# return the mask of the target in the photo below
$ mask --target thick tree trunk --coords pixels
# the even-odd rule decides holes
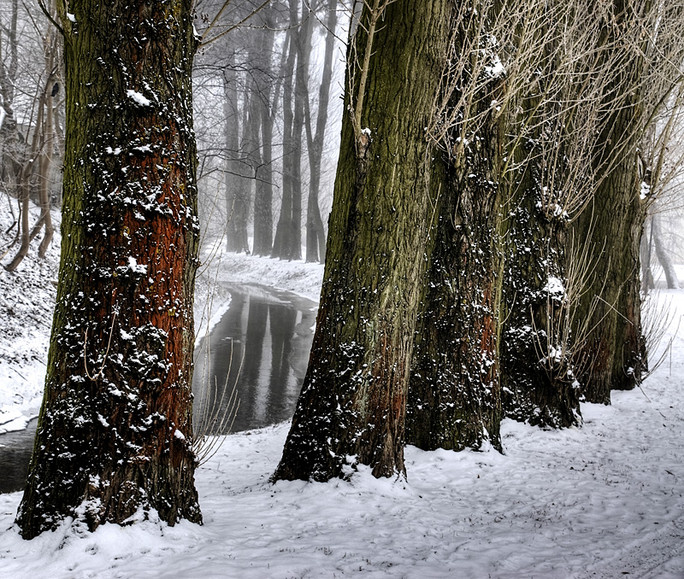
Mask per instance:
[[[501,402],[499,379],[498,314],[501,292],[501,254],[498,241],[500,210],[499,186],[502,164],[503,124],[491,106],[492,101],[501,101],[502,79],[484,74],[476,81],[479,86],[472,107],[448,137],[450,143],[467,142],[465,146],[446,153],[449,166],[440,198],[438,223],[433,235],[435,242],[418,321],[407,408],[407,442],[426,450],[438,448],[461,450],[466,447],[480,448],[486,441],[501,449],[500,436]],[[454,47],[459,53],[478,40],[473,38],[480,30],[471,20],[469,27],[462,22],[454,33]],[[473,63],[469,61],[471,65],[456,78],[447,80],[448,86],[469,86],[465,79],[473,76]],[[455,103],[462,101],[463,94],[457,90],[450,98]],[[455,111],[446,111],[446,118],[452,117]],[[472,124],[472,118],[478,118],[477,127]]]
[[[577,365],[580,369],[584,396],[591,402],[609,404],[611,389],[631,389],[639,382],[647,364],[640,317],[640,277],[639,250],[645,214],[640,198],[640,180],[638,172],[637,146],[643,136],[642,102],[644,64],[643,53],[635,48],[637,42],[644,42],[641,35],[631,43],[626,41],[651,3],[645,2],[636,8],[623,0],[612,0],[612,19],[605,24],[608,52],[616,61],[615,74],[605,93],[606,113],[592,161],[597,185],[592,201],[574,223],[576,239],[586,239],[586,250],[594,255],[594,273],[589,279],[575,317],[578,323],[587,324],[593,330],[585,336],[577,354]],[[575,327],[576,335],[583,331]]]
[[[313,479],[322,481],[347,475],[357,463],[369,465],[375,476],[391,476],[405,471],[403,454],[406,399],[417,309],[427,265],[424,254],[436,202],[432,145],[428,144],[424,128],[429,126],[444,64],[452,6],[450,0],[400,0],[389,4],[380,21],[367,2],[348,54],[348,85],[340,155],[327,249],[326,268],[315,335],[306,378],[275,479]]]
[[[571,353],[571,334],[568,321],[571,282],[566,276],[568,214],[565,207],[578,202],[573,196],[578,183],[574,180],[572,162],[587,156],[583,133],[573,133],[576,115],[566,109],[567,105],[582,98],[579,80],[587,78],[582,67],[558,70],[559,64],[574,58],[564,53],[561,34],[554,31],[553,24],[533,31],[523,42],[531,42],[536,50],[528,51],[524,61],[516,64],[526,71],[536,71],[536,78],[526,80],[510,107],[506,156],[509,161],[503,184],[500,236],[504,260],[502,271],[501,343],[500,350],[502,402],[504,414],[508,417],[535,425],[556,428],[581,424],[579,385],[574,374]],[[547,22],[560,16],[552,3],[544,15]],[[579,25],[570,12],[570,27]]]
[[[17,517],[23,537],[30,538],[72,516],[92,530],[104,522],[124,523],[144,516],[153,508],[169,525],[184,519],[202,521],[194,484],[195,457],[192,447],[191,376],[194,341],[192,308],[198,243],[195,172],[196,155],[192,124],[191,69],[195,45],[191,1],[100,3],[80,0],[60,5],[66,40],[67,125],[62,232],[62,256],[45,391],[27,485]]]
[[[505,224],[502,235],[505,258],[503,288],[501,356],[501,383],[504,414],[513,419],[539,426],[558,428],[581,424],[581,417],[579,404],[580,390],[573,370],[567,322],[568,308],[567,282],[563,265],[566,258],[567,222],[562,216],[554,217],[540,209],[540,200],[533,160],[511,189],[520,193],[509,196],[504,206]]]
[[[577,365],[582,371],[583,394],[589,402],[609,404],[611,389],[631,389],[639,382],[646,367],[646,355],[641,331],[640,310],[640,280],[639,249],[643,219],[643,211],[640,205],[635,149],[633,148],[599,187],[592,202],[575,223],[576,232],[587,240],[587,250],[595,255],[595,272],[589,281],[589,286],[580,306],[580,313],[575,315],[578,321],[591,320],[592,330],[579,351]]]

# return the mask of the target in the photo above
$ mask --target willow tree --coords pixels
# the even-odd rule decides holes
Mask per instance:
[[[192,127],[191,72],[195,43],[190,0],[111,2],[106,5],[88,0],[58,2],[65,44],[67,117],[61,261],[45,391],[27,485],[17,517],[23,538],[32,537],[72,516],[92,530],[104,522],[125,523],[154,510],[171,525],[183,518],[198,522],[202,521],[194,484],[195,457],[192,449],[191,374],[194,341],[192,311],[198,237],[196,212],[195,145]]]
[[[535,75],[517,78],[518,87],[509,88],[510,99],[506,151],[508,162],[504,178],[507,189],[503,210],[502,245],[505,257],[502,307],[501,374],[504,412],[508,416],[542,426],[561,427],[579,424],[581,420],[579,403],[581,382],[578,356],[590,327],[580,308],[592,262],[583,238],[574,234],[572,224],[595,191],[594,153],[601,142],[599,136],[606,92],[611,83],[615,61],[601,34],[603,6],[586,0],[567,2],[527,2],[528,18],[521,19],[511,39],[516,55],[515,70],[535,70]]]
[[[405,471],[403,453],[405,408],[417,310],[427,263],[424,254],[442,174],[432,160],[436,151],[426,135],[445,62],[453,2],[449,0],[366,0],[358,22],[353,25],[347,56],[347,86],[340,155],[327,245],[326,264],[317,324],[307,373],[281,460],[273,479],[305,479],[326,480],[347,474],[357,463],[369,465],[375,476],[388,476]]]

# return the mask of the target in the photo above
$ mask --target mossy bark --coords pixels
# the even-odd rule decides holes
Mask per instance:
[[[105,6],[89,0],[74,0],[60,7],[65,32],[67,120],[62,231],[62,254],[44,397],[28,480],[17,518],[23,537],[30,538],[72,516],[92,530],[104,522],[124,523],[153,509],[170,525],[182,519],[202,521],[194,484],[195,457],[192,448],[191,376],[194,341],[192,312],[198,236],[196,209],[196,153],[192,122],[191,69],[195,47],[190,0],[114,2]]]
[[[540,426],[558,428],[580,424],[579,385],[574,374],[570,348],[571,340],[567,321],[569,308],[566,273],[568,216],[564,206],[572,196],[571,188],[576,185],[569,176],[568,160],[580,156],[573,148],[582,145],[582,140],[570,135],[572,114],[563,109],[574,94],[567,88],[558,96],[558,61],[562,60],[559,36],[540,29],[526,41],[536,43],[538,50],[530,53],[524,69],[535,72],[511,104],[507,130],[510,138],[505,148],[509,162],[503,181],[500,229],[501,245],[503,251],[500,364],[503,412],[508,417]],[[548,18],[553,18],[553,8],[548,9]]]
[[[501,383],[503,411],[507,417],[539,426],[557,428],[581,424],[581,416],[579,404],[580,391],[569,355],[568,337],[563,335],[568,305],[565,287],[565,272],[567,220],[561,216],[555,217],[542,210],[540,196],[541,186],[534,161],[528,163],[522,162],[522,167],[512,176],[513,184],[504,205],[501,235],[504,255],[503,282],[501,356]],[[535,158],[532,150],[520,155]]]
[[[603,32],[608,50],[605,56],[616,62],[615,73],[605,93],[606,112],[593,157],[593,170],[597,184],[593,198],[574,224],[576,238],[585,240],[586,251],[594,255],[593,270],[575,316],[578,321],[590,320],[591,331],[578,349],[576,364],[580,369],[584,396],[591,402],[609,404],[611,389],[630,389],[638,384],[647,366],[644,342],[641,329],[640,270],[639,248],[646,214],[640,198],[640,180],[638,170],[638,144],[644,133],[643,103],[641,99],[646,88],[642,82],[645,70],[643,52],[637,48],[644,39],[634,31],[640,27],[640,21],[651,8],[651,2],[644,2],[636,6],[629,0],[614,0],[611,4],[610,20],[605,21]],[[624,41],[633,36],[633,42]]]
[[[470,62],[467,72],[459,72],[462,77],[444,81],[448,91],[454,86],[469,86],[463,77],[479,74],[471,69],[482,69],[476,82],[480,87],[472,99],[471,110],[465,110],[463,124],[452,128],[445,140],[457,146],[441,155],[445,168],[442,194],[439,200],[439,217],[432,235],[434,245],[430,252],[430,263],[418,320],[407,408],[407,442],[425,450],[479,448],[487,442],[500,449],[501,400],[500,395],[498,338],[500,320],[498,314],[501,296],[501,254],[499,246],[500,188],[504,124],[494,103],[501,99],[504,78],[489,74],[483,64]],[[472,45],[479,28],[472,23],[456,25],[452,41],[459,50]],[[457,89],[450,97],[453,107],[464,99]]]
[[[375,476],[391,476],[405,471],[403,454],[405,410],[416,317],[427,264],[424,253],[435,210],[438,185],[443,175],[434,175],[433,148],[425,137],[444,64],[452,4],[450,0],[400,0],[389,4],[369,47],[369,3],[365,6],[355,40],[350,45],[346,105],[337,178],[327,246],[326,266],[316,329],[309,366],[285,448],[274,479],[313,479],[322,481],[348,474],[357,463],[369,465]],[[370,51],[366,85],[363,66],[365,51]],[[352,115],[360,112],[363,133]],[[366,105],[358,110],[362,90]]]

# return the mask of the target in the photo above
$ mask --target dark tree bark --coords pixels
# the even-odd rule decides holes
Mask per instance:
[[[535,76],[525,80],[510,108],[506,131],[509,136],[505,155],[511,162],[505,176],[502,195],[501,248],[503,253],[500,364],[503,413],[508,417],[542,427],[560,428],[581,424],[579,384],[574,373],[568,317],[571,305],[565,264],[567,257],[569,215],[565,208],[578,201],[573,191],[585,182],[573,176],[572,162],[581,162],[588,155],[582,131],[575,128],[576,115],[568,105],[583,97],[581,91],[594,86],[578,82],[588,77],[582,63],[569,69],[566,63],[574,57],[564,53],[562,24],[554,21],[562,16],[569,19],[568,29],[577,36],[582,16],[556,9],[552,3],[539,21],[544,24],[527,39],[535,47],[518,66],[527,71],[535,71]],[[591,110],[592,102],[588,99],[585,107]],[[561,62],[566,66],[559,71]]]
[[[114,2],[105,6],[89,0],[79,0],[58,6],[65,31],[67,122],[61,264],[44,399],[27,486],[16,518],[23,537],[29,539],[71,517],[93,529],[105,522],[125,523],[153,509],[171,525],[183,519],[202,521],[194,484],[195,456],[192,449],[191,375],[194,341],[192,312],[198,238],[195,177],[196,155],[192,126],[191,69],[196,43],[192,27],[192,8],[190,0]]]
[[[425,450],[479,448],[487,441],[500,449],[501,394],[499,381],[498,314],[501,296],[501,252],[498,246],[500,209],[499,184],[501,178],[503,134],[504,124],[490,103],[501,100],[503,79],[474,71],[474,63],[470,60],[465,70],[459,71],[460,78],[446,78],[447,86],[462,86],[469,91],[476,82],[480,87],[474,96],[472,108],[463,114],[463,124],[455,126],[446,140],[450,143],[460,143],[465,133],[467,145],[455,148],[445,154],[448,167],[440,201],[438,223],[433,235],[435,241],[426,286],[418,320],[407,408],[407,442]],[[480,29],[478,20],[466,18],[457,24],[453,39],[454,53],[461,53],[477,42],[475,38]],[[463,90],[456,90],[450,97],[456,107],[463,99]],[[452,117],[454,111],[446,111],[446,117]]]
[[[616,60],[615,74],[605,94],[606,111],[592,161],[597,184],[592,201],[573,224],[577,239],[586,239],[587,250],[595,255],[594,270],[578,308],[577,320],[589,320],[593,330],[578,350],[577,365],[580,369],[584,396],[591,402],[609,404],[611,389],[631,389],[639,382],[647,366],[640,316],[640,278],[639,249],[645,215],[640,198],[640,180],[638,170],[637,146],[643,136],[643,109],[641,98],[645,89],[642,83],[645,69],[642,51],[634,49],[644,40],[640,35],[631,42],[625,41],[650,8],[650,1],[635,6],[630,0],[614,0],[611,5],[611,19],[603,25],[609,54]]]
[[[433,155],[437,153],[425,137],[444,65],[452,6],[450,0],[403,1],[366,3],[356,35],[349,44],[346,104],[340,155],[327,249],[326,267],[315,335],[309,366],[288,438],[274,479],[312,479],[323,481],[348,474],[357,463],[369,465],[376,478],[405,472],[403,452],[406,399],[417,309],[427,264],[424,255],[436,199]]]
[[[563,217],[550,214],[541,208],[538,166],[533,159],[527,164],[524,160],[520,163],[526,166],[513,178],[512,193],[504,204],[505,223],[502,234],[504,259],[503,278],[501,357],[501,384],[504,413],[507,417],[539,426],[558,428],[581,424],[581,416],[579,404],[580,390],[574,373],[567,340],[563,333],[567,329],[566,316],[568,308],[564,264],[566,258],[567,220]],[[535,151],[529,150],[522,154],[532,159],[536,157]]]

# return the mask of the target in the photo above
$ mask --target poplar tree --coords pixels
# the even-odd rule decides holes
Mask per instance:
[[[348,474],[358,464],[368,465],[376,477],[404,473],[403,447],[406,400],[417,310],[427,264],[424,252],[434,217],[437,192],[444,172],[432,162],[436,150],[426,135],[445,62],[453,5],[452,0],[371,0],[364,3],[360,19],[354,23],[347,56],[348,70],[341,147],[327,247],[325,272],[317,323],[309,365],[284,451],[274,479],[313,479],[322,481]]]
[[[182,519],[202,521],[194,483],[195,457],[192,447],[191,375],[194,342],[192,310],[198,241],[196,209],[196,155],[192,121],[191,69],[196,45],[190,0],[117,1],[104,4],[90,0],[59,1],[58,6],[65,46],[67,118],[61,260],[44,398],[28,480],[16,521],[27,540],[71,517],[93,529],[105,522],[124,523],[146,515],[153,509],[170,525]]]

